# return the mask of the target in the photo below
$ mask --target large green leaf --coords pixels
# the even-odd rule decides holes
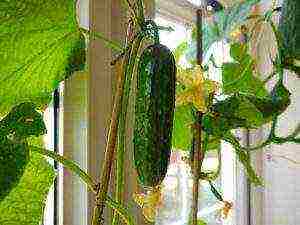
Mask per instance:
[[[27,142],[27,138],[31,136],[38,136],[44,134],[46,131],[45,125],[43,121],[42,115],[36,111],[34,105],[31,103],[23,103],[14,107],[0,122],[0,193],[0,201],[6,196],[10,193],[11,189],[15,187],[18,183],[24,172],[26,166],[29,159],[29,154]]]
[[[36,110],[34,104],[29,102],[24,102],[12,108],[10,112],[1,120],[0,125],[0,133],[3,135],[15,135],[18,139],[22,139],[26,138],[30,136],[38,136],[42,135],[46,133],[46,128],[44,123],[42,114]]]
[[[0,202],[0,225],[40,225],[43,215],[43,213],[48,192],[54,180],[55,174],[53,169],[47,162],[44,158],[37,153],[30,153],[30,160],[25,169],[25,171],[17,186]]]
[[[182,105],[176,107],[175,112],[173,131],[172,138],[172,148],[177,150],[190,151],[192,147],[193,138],[192,131],[192,125],[194,121],[193,117],[194,118],[191,107],[190,105]],[[208,142],[206,148],[207,151],[214,150],[218,149],[221,143],[221,142],[220,138],[209,135],[208,140]],[[202,140],[203,142],[204,140],[205,134],[203,131]],[[192,155],[191,158],[193,158]]]
[[[35,110],[35,106],[31,103],[21,103],[13,108],[0,122],[0,211],[0,224],[7,225],[15,225],[19,224],[34,225],[39,225],[42,218],[48,191],[52,183],[55,176],[53,169],[44,158],[35,153],[30,153],[30,144],[41,145],[41,139],[37,138],[30,138],[32,135],[38,137],[46,132],[45,125],[41,114]]]
[[[0,203],[19,182],[23,174],[29,159],[29,152],[26,143],[19,142],[21,143],[14,142],[7,138],[0,137],[0,194]]]
[[[215,103],[212,108],[214,113],[219,115],[217,119],[223,118],[227,120],[230,128],[233,129],[240,127],[251,128],[257,128],[263,124],[268,122],[267,118],[264,117],[264,112],[260,111],[260,107],[255,104],[254,98],[258,101],[260,99],[253,95],[235,94],[221,101]],[[264,98],[267,105],[267,100],[271,101],[271,98]]]
[[[0,86],[0,113],[7,112],[12,106],[25,101],[30,101],[42,106],[49,101],[52,91],[57,87],[59,82],[74,71],[82,67],[85,60],[85,40],[79,29],[76,19],[76,0],[71,0],[5,0],[0,3]]]
[[[259,97],[263,97],[268,96],[268,93],[264,86],[264,84],[258,77],[254,76],[253,71],[254,65],[254,61],[248,53],[247,55],[247,50],[246,45],[241,44],[237,43],[231,44],[231,55],[235,60],[235,62],[228,63],[224,63],[222,67],[222,76],[223,90],[224,94],[233,94],[241,92],[242,93],[255,95]]]
[[[183,150],[189,150],[191,146],[192,138],[191,126],[193,122],[193,116],[191,110],[191,106],[187,105],[184,105],[176,107],[175,112],[173,129],[172,140],[172,146],[174,149]]]

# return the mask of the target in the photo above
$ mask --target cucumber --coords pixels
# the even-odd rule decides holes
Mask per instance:
[[[283,39],[283,50],[282,48],[283,61],[285,68],[295,71],[300,77],[300,69],[299,65],[300,57],[300,22],[299,24],[300,18],[300,0],[284,0],[282,7],[282,10],[279,27],[279,30]]]
[[[176,70],[175,59],[171,52],[167,47],[160,44],[155,44],[146,48],[141,55],[138,70],[137,89],[135,107],[134,144],[134,163],[137,171],[139,182],[146,187],[154,187],[160,184],[166,175],[171,151],[171,144],[175,103],[175,90]]]

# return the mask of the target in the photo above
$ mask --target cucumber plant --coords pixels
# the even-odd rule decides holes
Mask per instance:
[[[278,30],[270,16],[279,9],[272,9],[265,15],[250,16],[250,8],[258,2],[253,0],[217,12],[216,19],[212,25],[205,25],[204,32],[205,50],[215,41],[229,36],[231,31],[253,19],[258,23],[268,23],[275,34],[279,53],[274,61],[274,71],[269,78],[278,76],[278,82],[270,93],[264,88],[265,82],[255,76],[255,61],[249,54],[247,44],[231,43],[231,55],[235,62],[222,64],[222,90],[228,97],[220,101],[216,96],[218,85],[204,76],[203,65],[189,71],[179,67],[176,85],[176,108],[175,104],[175,87],[176,63],[183,50],[192,58],[194,46],[185,42],[173,56],[169,49],[159,44],[158,29],[166,29],[157,25],[153,20],[145,18],[143,0],[126,0],[130,13],[130,21],[124,46],[107,39],[102,34],[86,30],[78,25],[76,13],[76,0],[54,0],[50,1],[32,0],[0,2],[0,86],[0,113],[1,117],[0,126],[0,224],[18,224],[39,225],[42,218],[48,191],[55,177],[55,172],[43,156],[52,158],[80,177],[94,195],[96,204],[92,221],[93,225],[104,224],[103,211],[106,205],[114,210],[113,224],[117,225],[123,221],[127,224],[135,224],[133,215],[129,214],[122,195],[124,188],[124,172],[125,132],[128,100],[132,94],[133,76],[137,76],[136,116],[134,140],[135,156],[133,163],[136,167],[140,184],[159,193],[135,196],[137,203],[142,206],[144,215],[150,220],[154,221],[157,204],[160,200],[160,185],[166,173],[171,147],[191,150],[190,162],[200,164],[199,178],[210,182],[212,191],[219,200],[225,202],[227,214],[231,204],[225,201],[213,184],[220,171],[206,172],[201,171],[201,162],[195,161],[195,149],[200,146],[204,157],[209,150],[218,148],[222,139],[232,144],[251,181],[258,186],[263,182],[256,174],[250,163],[250,157],[246,151],[260,149],[270,144],[282,144],[288,142],[299,143],[299,128],[288,137],[281,137],[275,133],[279,115],[283,113],[290,104],[290,93],[283,84],[284,68],[290,69],[299,73],[297,49],[298,38],[296,17],[300,4],[293,4],[291,0],[286,1]],[[86,50],[86,37],[99,38],[109,47],[120,53],[114,61],[118,77],[117,85],[107,144],[105,151],[104,167],[99,180],[95,180],[74,162],[43,147],[41,137],[46,131],[42,113],[51,100],[51,94],[58,86],[60,82],[77,71],[85,68]],[[237,128],[256,129],[267,123],[271,123],[270,136],[260,146],[243,147],[231,131]],[[115,153],[117,157],[116,197],[107,195]],[[187,131],[185,127],[196,121],[201,125],[200,133],[195,134],[195,127]],[[150,42],[155,43],[143,49],[142,45]],[[293,12],[288,15],[287,10]],[[192,221],[193,225],[198,221]]]

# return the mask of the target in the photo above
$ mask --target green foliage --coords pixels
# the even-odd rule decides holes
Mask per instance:
[[[190,151],[192,147],[192,126],[194,122],[194,118],[191,105],[182,105],[176,107],[175,112],[173,127],[172,144],[172,149],[177,150]],[[206,146],[206,150],[211,151],[209,150],[214,150],[218,149],[221,143],[220,142],[220,138],[212,136],[208,136],[208,142]],[[202,137],[204,142],[205,133],[203,133]],[[193,159],[192,153],[189,159]]]
[[[33,135],[38,136],[43,134],[46,132],[45,125],[42,118],[41,114],[35,110],[34,105],[30,103],[22,103],[12,109],[10,113],[4,118],[0,121],[0,184],[1,188],[0,193],[0,202],[10,191],[10,190],[16,186],[23,174],[26,165],[29,159],[29,153],[27,143],[27,138]]]
[[[42,218],[48,191],[52,183],[55,176],[53,169],[43,157],[36,153],[30,152],[30,144],[41,145],[41,139],[35,138],[33,139],[29,136],[38,136],[46,133],[45,125],[42,119],[42,115],[36,111],[32,103],[23,103],[14,107],[9,114],[0,121],[0,184],[1,188],[0,195],[0,224],[7,225],[16,225],[20,224],[33,225],[39,225]]]
[[[189,42],[185,41],[183,42],[177,46],[175,50],[173,52],[173,56],[174,54],[176,64],[178,64],[180,60],[180,59],[184,54],[184,53],[188,48],[188,43]]]
[[[300,1],[290,0],[284,0],[283,4],[279,27],[279,30],[282,38],[283,44],[281,51],[285,68],[290,69],[296,72],[300,77],[300,67],[299,63],[300,57],[300,25],[299,21],[300,17]],[[297,59],[298,65],[295,64]]]
[[[174,149],[185,150],[189,150],[191,146],[192,134],[191,130],[191,126],[193,122],[193,116],[191,110],[191,106],[189,105],[184,105],[176,107],[175,112],[173,127],[172,144],[172,148]]]
[[[54,180],[55,175],[53,169],[47,162],[44,158],[37,153],[30,153],[30,160],[27,165],[24,173],[18,184],[0,203],[0,224],[5,225],[39,225],[43,217],[43,213],[48,192]]]
[[[20,143],[14,142],[7,138],[0,137],[0,187],[1,185],[0,194],[0,203],[18,183],[24,172],[27,163],[29,158],[28,146],[24,143]]]
[[[291,101],[290,98],[291,94],[288,89],[284,86],[282,82],[278,82],[272,90],[271,93],[272,102],[274,106],[277,110],[277,114],[281,114],[282,112],[286,110],[286,108],[290,105]]]
[[[59,82],[69,75],[75,70],[82,68],[85,58],[85,40],[78,27],[76,20],[76,15],[75,0],[54,0],[50,1],[34,0],[12,0],[0,3],[0,59],[1,63],[0,72],[0,97],[1,101],[0,108],[1,113],[8,112],[11,107],[25,101],[30,101],[35,103],[39,106],[43,106],[49,102],[53,90],[58,86]]]
[[[26,103],[22,103],[16,106],[9,112],[7,116],[3,118],[0,124],[0,131],[1,129],[3,134],[12,134],[17,137],[20,138],[26,138],[32,135],[37,136],[41,135],[46,133],[46,128],[43,119],[42,115],[37,111],[35,110],[35,106],[33,103],[27,102]]]
[[[249,1],[244,1],[236,3],[231,7],[227,9],[214,13],[214,19],[211,21],[205,21],[203,25],[203,47],[204,55],[208,51],[209,47],[215,42],[224,39],[230,39],[230,34],[246,22],[247,17],[250,16],[252,7],[260,1],[258,0],[247,0]],[[186,53],[189,60],[194,61],[196,58],[196,29],[194,29],[192,37],[192,41]]]
[[[254,61],[251,57],[247,52],[247,48],[246,45],[235,43],[231,45],[230,54],[236,62],[224,63],[222,67],[222,72],[223,90],[224,94],[231,94],[240,92],[248,94],[252,94],[260,97],[264,97],[268,95],[268,93],[264,87],[264,83],[258,78],[254,76]]]
[[[6,115],[0,123],[0,184],[1,188],[0,195],[0,224],[7,225],[19,224],[34,225],[39,225],[41,221],[48,191],[55,176],[53,169],[42,156],[36,153],[32,153],[28,141],[29,136],[40,136],[46,132],[42,116],[35,108],[43,108],[50,101],[52,92],[58,86],[59,82],[77,70],[83,68],[85,59],[85,39],[78,26],[76,19],[76,0],[58,0],[49,1],[35,0],[12,0],[0,2],[0,59],[1,63],[0,70],[0,115]]]
[[[0,121],[0,168],[0,224],[7,225],[16,225],[20,224],[33,225],[39,225],[42,218],[48,191],[54,179],[55,175],[53,169],[43,157],[36,153],[30,152],[30,144],[41,145],[41,139],[35,138],[33,139],[29,136],[38,136],[46,133],[45,125],[42,119],[42,115],[36,111],[33,104],[29,103],[23,103],[13,108],[9,114]]]
[[[231,144],[234,148],[239,161],[241,162],[244,168],[248,178],[251,182],[252,183],[257,186],[261,186],[263,185],[263,181],[261,179],[256,173],[251,164],[251,161],[250,154],[247,153],[240,145],[238,140],[229,132],[228,132],[224,138],[224,140]]]
[[[270,122],[274,116],[279,115],[285,111],[290,104],[291,103],[290,96],[291,94],[281,82],[278,82],[272,90],[270,95],[266,98],[259,98],[255,96],[251,95],[247,95],[246,98],[259,110],[263,117],[263,123]]]
[[[251,164],[251,160],[250,155],[245,152],[246,151],[240,150],[235,148],[236,155],[238,156],[238,159],[242,164],[243,165],[246,172],[248,178],[251,182],[252,183],[257,186],[261,186],[263,185],[263,181],[261,179],[256,173]]]
[[[249,100],[255,99],[258,101],[263,98],[257,98],[257,96],[240,94],[236,94],[231,96],[224,100],[220,101],[216,103],[212,106],[212,111],[218,115],[216,120],[223,119],[228,121],[228,126],[232,129],[241,127],[250,128],[257,128],[267,122],[264,117],[264,115],[254,103]],[[271,103],[271,99],[264,98],[265,102],[270,101]]]

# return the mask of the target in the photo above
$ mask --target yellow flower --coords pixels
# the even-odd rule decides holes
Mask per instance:
[[[161,187],[157,186],[148,191],[145,195],[144,193],[138,194],[134,194],[133,197],[134,201],[141,207],[142,211],[143,214],[147,221],[151,222],[155,222],[156,213],[162,202],[162,200]]]
[[[217,213],[217,217],[222,220],[224,220],[228,219],[229,216],[231,212],[233,207],[233,203],[228,201],[223,201],[222,204],[223,205],[221,209],[219,209]]]
[[[200,66],[196,66],[193,70],[185,70],[179,71],[178,77],[177,79],[180,83],[184,85],[184,90],[177,94],[176,99],[176,104],[179,105],[192,104],[196,107],[198,111],[205,112],[207,109],[207,104],[206,100],[209,95],[214,93],[218,90],[218,86],[217,82],[210,80],[204,78],[204,72]]]

